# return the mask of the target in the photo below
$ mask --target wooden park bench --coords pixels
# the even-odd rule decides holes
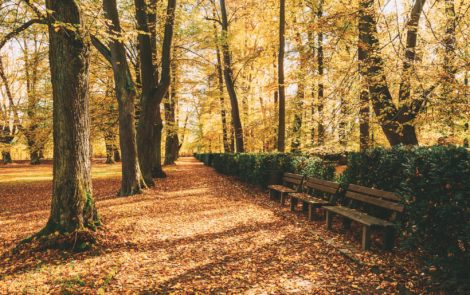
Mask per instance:
[[[370,248],[371,230],[377,228],[383,230],[383,248],[387,250],[393,249],[396,224],[394,222],[397,218],[397,214],[404,212],[404,205],[397,203],[400,201],[400,197],[394,193],[370,188],[357,185],[350,184],[345,194],[345,201],[349,202],[349,206],[323,206],[323,209],[326,210],[326,220],[327,228],[331,229],[334,215],[338,215],[343,217],[343,224],[347,229],[350,225],[350,221],[354,221],[362,225],[362,249],[366,250]]]
[[[303,192],[293,193],[289,193],[290,201],[290,207],[291,211],[295,211],[299,201],[303,202],[302,203],[302,211],[308,211],[308,218],[311,222],[314,219],[315,211],[318,208],[329,205],[335,205],[338,194],[341,186],[337,183],[316,178],[311,177],[307,177],[304,181],[303,186]]]
[[[301,189],[304,178],[304,176],[296,174],[288,173],[284,173],[282,179],[282,185],[272,185],[268,186],[270,199],[274,199],[275,195],[278,194],[280,195],[280,201],[281,207],[284,203],[284,201],[288,194],[300,191]]]

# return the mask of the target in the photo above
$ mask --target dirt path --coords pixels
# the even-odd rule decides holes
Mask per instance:
[[[0,262],[0,294],[8,292],[29,293],[56,293],[65,292],[114,294],[129,293],[189,293],[198,291],[203,293],[266,294],[278,293],[323,294],[334,292],[347,294],[377,291],[377,287],[389,288],[398,284],[392,280],[384,280],[384,274],[377,274],[366,267],[362,268],[343,256],[320,237],[322,221],[310,223],[269,200],[264,192],[247,186],[231,178],[221,175],[190,158],[182,158],[177,165],[166,169],[169,177],[157,181],[157,187],[139,196],[124,198],[105,196],[98,197],[98,209],[105,225],[103,232],[107,238],[103,249],[80,254],[73,254],[50,250],[46,253],[7,255],[7,261]],[[2,253],[22,238],[40,229],[47,219],[48,209],[46,205],[33,211],[14,214],[0,214],[0,241],[4,241]],[[112,179],[111,184],[117,187],[116,181]],[[37,198],[48,199],[48,194]]]

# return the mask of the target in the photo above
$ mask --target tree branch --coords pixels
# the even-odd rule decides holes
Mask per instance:
[[[35,24],[45,24],[47,23],[45,19],[32,19],[23,24],[15,29],[9,33],[2,39],[0,41],[0,49],[2,49],[8,41],[14,38],[24,31],[28,29],[30,27]]]

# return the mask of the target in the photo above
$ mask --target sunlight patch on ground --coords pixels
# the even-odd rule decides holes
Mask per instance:
[[[52,181],[52,165],[48,164],[38,165],[39,166],[27,165],[7,166],[0,166],[0,183],[7,183],[11,182],[20,183],[25,183],[43,181]],[[121,174],[121,164],[106,165],[108,164],[94,164],[92,167],[92,178],[100,178],[119,177]]]

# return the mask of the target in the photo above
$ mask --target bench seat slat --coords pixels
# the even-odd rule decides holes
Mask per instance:
[[[352,220],[367,226],[390,227],[394,227],[395,224],[387,221],[367,214],[354,209],[349,208],[341,206],[324,206],[323,209],[345,217]]]
[[[285,186],[279,185],[272,185],[268,186],[269,189],[285,193],[291,193],[295,192],[295,190],[291,188]]]
[[[331,203],[326,200],[324,200],[320,198],[315,197],[305,193],[291,193],[288,195],[292,198],[298,199],[314,205],[328,205]]]

